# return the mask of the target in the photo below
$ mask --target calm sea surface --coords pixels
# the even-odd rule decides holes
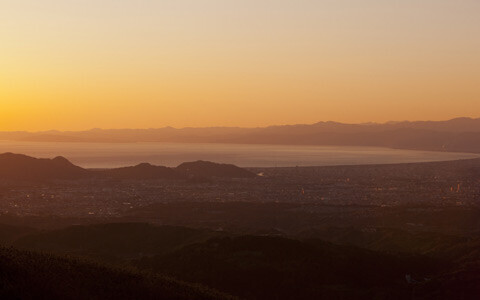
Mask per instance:
[[[478,154],[460,153],[449,153],[422,151],[402,150],[368,147],[311,146],[255,145],[223,144],[150,143],[57,143],[0,141],[0,153],[9,152],[25,154],[32,156],[46,158],[52,158],[56,156],[64,156],[77,165],[88,168],[104,168],[134,165],[145,161],[156,165],[175,166],[185,161],[206,160],[224,163],[230,163],[245,167],[317,166],[338,165],[377,164],[440,161],[480,157]]]

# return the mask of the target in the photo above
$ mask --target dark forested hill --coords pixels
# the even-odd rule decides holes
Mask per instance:
[[[10,248],[0,248],[0,299],[137,299],[225,299],[229,297],[206,288],[186,284],[164,277],[147,275],[135,272],[101,266],[96,264],[73,259],[57,257],[51,255],[20,251]]]
[[[155,166],[148,163],[143,163],[138,165],[130,167],[126,167],[110,169],[106,170],[98,171],[98,174],[117,179],[149,180],[150,179],[177,179],[182,178],[181,174],[175,171],[174,169],[162,166]]]
[[[368,231],[343,228],[335,228],[305,232],[296,237],[281,237],[272,232],[259,235],[247,235],[171,226],[157,226],[141,223],[122,223],[118,224],[77,225],[58,230],[47,231],[18,229],[18,237],[9,243],[22,250],[0,249],[0,297],[16,295],[20,300],[41,294],[50,299],[117,299],[120,295],[128,299],[207,299],[221,296],[209,289],[188,285],[163,277],[168,276],[187,282],[194,282],[233,295],[248,299],[410,299],[413,293],[421,299],[457,299],[454,295],[461,295],[460,299],[475,299],[480,292],[479,236],[453,236],[430,232],[409,232],[386,228]],[[88,263],[78,259],[61,258],[56,254],[89,259],[97,263]],[[107,265],[127,266],[130,271],[103,266]],[[26,251],[40,251],[50,255],[40,255]],[[318,238],[335,241],[338,245],[323,241]]]
[[[188,162],[180,164],[176,169],[179,172],[188,176],[212,177],[233,178],[248,178],[257,177],[254,173],[231,164],[221,164],[205,161],[198,161],[194,162]]]
[[[74,165],[66,159],[62,157],[57,157],[53,159],[41,159],[30,157],[25,155],[9,153],[0,154],[0,179],[17,180],[38,180],[61,179],[80,179],[88,177],[91,174],[86,170]]]
[[[229,164],[221,164],[207,161],[187,162],[180,165],[176,168],[171,168],[163,166],[155,166],[148,163],[144,163],[134,166],[109,169],[93,170],[84,169],[73,164],[64,157],[58,157],[51,159],[35,158],[21,154],[5,153],[0,155],[0,179],[7,180],[34,181],[59,180],[74,180],[90,178],[106,178],[122,180],[136,180],[167,179],[171,180],[184,179],[191,177],[197,177],[208,178],[212,177],[227,178],[248,178],[255,177],[255,174],[245,169]]]
[[[94,258],[104,259],[108,257],[110,261],[117,261],[123,258],[136,258],[140,255],[150,255],[168,252],[193,243],[205,241],[220,234],[211,231],[172,226],[154,226],[149,224],[139,223],[115,223],[113,224],[101,224],[85,226],[73,226],[58,230],[43,232],[38,232],[27,235],[20,238],[13,243],[16,247],[63,254],[72,254]]]
[[[408,299],[409,288],[405,281],[405,274],[413,274],[421,278],[434,274],[442,264],[425,258],[415,257],[396,257],[351,247],[338,246],[316,240],[303,242],[279,237],[243,236],[212,239],[206,242],[185,247],[171,254],[155,256],[138,261],[139,267],[160,272],[165,272],[186,280],[198,282],[250,299],[371,299],[376,297],[394,299]]]

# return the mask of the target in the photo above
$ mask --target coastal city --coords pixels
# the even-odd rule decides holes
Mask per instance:
[[[5,214],[38,216],[45,215],[53,215],[71,217],[120,217],[135,209],[159,203],[198,202],[221,202],[294,203],[343,206],[356,205],[387,207],[414,205],[437,206],[480,206],[480,172],[472,166],[480,165],[480,160],[466,160],[464,161],[391,165],[281,168],[257,168],[248,170],[258,175],[252,178],[197,178],[181,180],[154,179],[150,180],[87,179],[77,180],[11,184],[7,182],[0,182],[0,213]]]

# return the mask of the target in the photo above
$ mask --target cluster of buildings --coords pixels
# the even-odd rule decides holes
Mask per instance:
[[[28,184],[14,184],[0,183],[0,213],[22,215],[41,215],[109,217],[121,216],[130,210],[158,203],[185,202],[270,202],[311,203],[329,205],[344,205],[398,206],[411,205],[442,206],[480,206],[480,178],[460,176],[461,174],[439,172],[434,177],[430,174],[423,175],[398,172],[398,166],[389,170],[387,166],[379,171],[377,167],[367,167],[322,167],[254,169],[263,176],[249,179],[214,179],[201,182],[156,180],[138,181],[94,180]]]

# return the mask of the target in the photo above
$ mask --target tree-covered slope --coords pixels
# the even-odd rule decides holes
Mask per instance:
[[[160,276],[155,276],[119,269],[111,268],[79,260],[16,250],[12,248],[0,248],[0,299],[117,299],[225,299],[230,297],[197,285],[191,285]]]

